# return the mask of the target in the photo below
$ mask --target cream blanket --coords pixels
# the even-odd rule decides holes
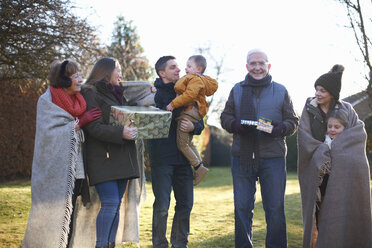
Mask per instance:
[[[331,149],[325,144],[313,138],[311,133],[309,115],[306,110],[306,106],[303,110],[298,131],[298,175],[301,189],[303,224],[303,247],[307,248],[312,246],[312,233],[314,220],[316,193],[321,175],[324,170],[324,165],[331,162],[331,170],[327,186],[326,193],[321,206],[319,218],[319,232],[316,247],[325,248],[336,248],[349,247],[368,248],[372,247],[371,193],[370,184],[370,173],[369,166],[366,155],[366,134],[363,122],[358,117],[351,105],[345,102],[341,102],[341,107],[348,111],[349,116],[348,127],[338,136],[332,142]]]
[[[39,98],[37,105],[36,130],[33,162],[32,167],[31,185],[32,203],[25,235],[22,245],[24,248],[47,247],[54,247],[62,248],[66,247],[71,213],[72,209],[72,193],[74,187],[77,163],[82,163],[81,152],[81,142],[82,137],[76,132],[74,127],[75,122],[73,117],[68,113],[53,103],[49,89]]]

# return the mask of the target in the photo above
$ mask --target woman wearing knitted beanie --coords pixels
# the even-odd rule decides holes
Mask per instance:
[[[370,172],[365,149],[367,135],[362,122],[351,105],[339,99],[341,87],[341,80],[344,69],[343,65],[334,65],[330,71],[320,76],[315,83],[315,96],[307,99],[302,113],[298,130],[298,173],[301,191],[303,224],[303,248],[317,247],[321,248],[344,247],[372,247],[371,195],[370,190]],[[341,109],[347,113],[347,125],[343,132],[333,139],[331,147],[324,143],[327,127],[328,116],[336,109]]]
[[[31,248],[36,247],[69,247],[73,226],[73,219],[76,201],[81,189],[85,175],[82,157],[82,144],[84,137],[81,127],[101,117],[101,110],[95,109],[86,112],[86,103],[80,92],[82,80],[77,63],[68,59],[62,63],[58,61],[52,63],[49,77],[50,85],[46,92],[40,96],[37,105],[37,112],[35,142],[31,181],[32,204],[25,235],[22,246]]]

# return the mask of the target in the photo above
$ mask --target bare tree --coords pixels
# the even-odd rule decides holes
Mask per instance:
[[[206,166],[210,166],[212,161],[218,160],[218,155],[217,158],[215,150],[217,146],[213,146],[211,140],[213,140],[213,136],[217,140],[221,141],[227,138],[227,132],[223,130],[218,130],[218,128],[211,128],[206,124],[205,130],[201,136],[195,136],[194,138],[195,142],[199,145],[198,149],[202,152],[203,162]],[[217,80],[219,84],[224,83],[221,79],[221,75],[226,72],[226,68],[224,66],[225,54],[216,56],[215,50],[210,42],[206,43],[208,44],[202,45],[195,49],[195,53],[202,55],[206,58],[208,66],[207,65],[209,77],[210,76]],[[215,97],[215,94],[207,98],[207,101],[210,107],[207,115],[204,119],[207,124],[209,119],[219,119],[219,117],[224,108],[225,100],[222,98]],[[218,131],[222,131],[222,136],[218,135],[221,133]],[[219,151],[219,155],[221,155],[221,151]]]
[[[224,63],[225,58],[225,54],[221,56],[217,57],[213,55],[212,46],[210,42],[204,46],[200,45],[197,49],[196,47],[195,52],[206,57],[208,65],[209,68],[211,64],[212,71],[215,73],[212,75],[210,75],[220,83],[220,76],[225,72]],[[214,99],[214,95],[207,99],[210,106]],[[217,104],[217,107],[220,103],[220,100]]]
[[[95,34],[95,29],[87,24],[85,19],[81,19],[72,13],[73,6],[70,4],[70,0],[1,0],[0,6],[0,79],[45,79],[48,72],[50,63],[54,60],[59,59],[72,58],[84,66],[91,61],[95,57],[99,47],[99,42]]]
[[[350,24],[349,28],[351,28],[354,34],[355,40],[362,55],[364,64],[367,69],[367,71],[364,76],[367,81],[368,81],[368,85],[366,90],[371,100],[372,98],[372,66],[370,58],[370,54],[372,47],[371,37],[371,33],[368,29],[368,23],[372,25],[372,16],[370,12],[364,10],[360,0],[337,0],[346,7],[347,15]],[[365,0],[366,4],[371,4],[371,2],[367,3]]]
[[[209,42],[207,45],[203,46],[199,46],[199,47],[195,49],[195,52],[205,56],[208,61],[212,61],[212,68],[215,72],[214,78],[218,81],[220,76],[220,75],[224,73],[224,67],[223,69],[224,63],[225,55],[218,57],[214,56],[212,50],[212,46]]]

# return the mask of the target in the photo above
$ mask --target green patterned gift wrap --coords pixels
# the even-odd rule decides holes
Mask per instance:
[[[130,121],[132,121],[134,126],[138,127],[138,131],[136,139],[149,139],[166,138],[168,137],[172,114],[171,112],[159,109],[151,106],[147,107],[139,106],[112,106],[111,109],[110,120],[110,124],[117,126],[122,126],[126,125]]]

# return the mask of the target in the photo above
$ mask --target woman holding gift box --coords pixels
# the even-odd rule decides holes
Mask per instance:
[[[334,65],[330,71],[320,76],[315,83],[315,97],[308,98],[302,113],[298,131],[298,173],[301,191],[303,220],[303,247],[372,247],[372,231],[370,181],[370,172],[365,147],[367,137],[363,122],[359,119],[357,114],[350,104],[339,99],[341,87],[341,80],[344,68],[340,65]],[[327,120],[337,109],[346,112],[346,126],[342,133],[333,139],[331,148],[324,142],[327,129]]]
[[[50,86],[44,94],[40,96],[37,105],[37,112],[35,142],[31,182],[32,204],[26,231],[22,247],[68,247],[73,233],[73,219],[76,201],[82,187],[85,176],[82,157],[82,144],[84,140],[81,128],[85,125],[101,117],[101,111],[96,108],[86,111],[86,103],[80,92],[82,80],[77,63],[68,59],[62,63],[58,60],[52,63],[49,76]]]
[[[134,139],[137,134],[137,127],[131,127],[131,122],[123,127],[110,125],[109,120],[111,106],[118,105],[127,105],[125,98],[123,96],[123,88],[119,83],[121,79],[121,67],[117,60],[112,58],[102,58],[96,62],[83,88],[82,93],[87,103],[87,109],[99,108],[102,112],[102,117],[91,123],[84,128],[86,138],[85,153],[87,172],[90,185],[94,186],[99,196],[101,203],[101,208],[98,214],[96,222],[96,247],[115,247],[115,241],[120,242],[127,238],[123,237],[116,238],[116,234],[119,226],[124,229],[119,222],[119,212],[124,211],[124,207],[120,207],[122,202],[122,198],[126,189],[128,180],[140,177],[140,172],[137,160],[136,148]]]

